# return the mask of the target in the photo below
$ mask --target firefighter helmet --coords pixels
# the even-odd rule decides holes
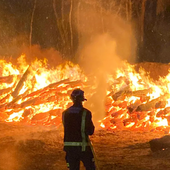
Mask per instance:
[[[70,97],[73,102],[79,101],[83,101],[88,99],[85,99],[84,95],[84,91],[78,88],[76,89],[74,89],[71,94],[71,97]]]

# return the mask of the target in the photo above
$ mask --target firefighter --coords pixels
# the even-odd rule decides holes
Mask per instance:
[[[80,168],[80,161],[82,161],[86,169],[87,170],[95,170],[95,166],[93,154],[88,140],[88,136],[93,134],[95,129],[94,125],[92,121],[92,115],[90,111],[88,109],[84,108],[82,102],[86,100],[84,96],[84,92],[80,89],[77,89],[73,90],[70,97],[74,104],[63,112],[62,118],[64,129],[64,150],[66,153],[66,159],[67,165],[70,170],[79,170]]]

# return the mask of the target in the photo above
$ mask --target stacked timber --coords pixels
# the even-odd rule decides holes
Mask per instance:
[[[61,124],[61,118],[63,110],[71,104],[71,100],[67,100],[72,90],[73,89],[82,86],[83,82],[81,80],[73,81],[68,80],[70,79],[65,79],[50,84],[43,88],[39,89],[35,91],[28,89],[21,94],[19,93],[23,87],[29,76],[32,72],[31,67],[28,67],[24,74],[22,76],[18,76],[17,82],[14,82],[12,86],[0,90],[0,121],[7,121],[11,122],[14,121],[31,124],[36,125],[36,124],[43,125],[57,125],[57,126]],[[0,77],[0,82],[2,83],[9,84],[13,82],[13,75],[10,76]]]

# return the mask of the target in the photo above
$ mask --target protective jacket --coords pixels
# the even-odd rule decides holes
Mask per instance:
[[[64,127],[64,149],[65,151],[69,150],[70,147],[81,147],[83,152],[84,151],[86,150],[86,146],[88,146],[88,135],[92,135],[94,132],[95,127],[92,121],[92,117],[91,112],[87,109],[83,107],[81,103],[77,104],[74,103],[73,106],[69,107],[68,109],[64,111],[62,115],[62,119]]]

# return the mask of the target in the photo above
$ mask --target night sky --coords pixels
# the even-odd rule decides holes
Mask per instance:
[[[34,0],[21,0],[23,1],[17,0],[5,0],[0,2],[1,14],[1,25],[3,30],[1,34],[1,41],[3,45],[8,44],[8,41],[13,38],[19,36],[26,38],[26,42],[27,40],[29,35],[30,29],[30,24],[32,12],[34,4]],[[53,9],[52,4],[52,0],[47,0],[45,1],[37,1],[36,9],[34,15],[33,27],[32,38],[32,44],[38,44],[42,46],[43,47],[55,47],[56,45],[57,40],[56,36],[57,32],[57,27]],[[8,37],[9,39],[6,38]]]

